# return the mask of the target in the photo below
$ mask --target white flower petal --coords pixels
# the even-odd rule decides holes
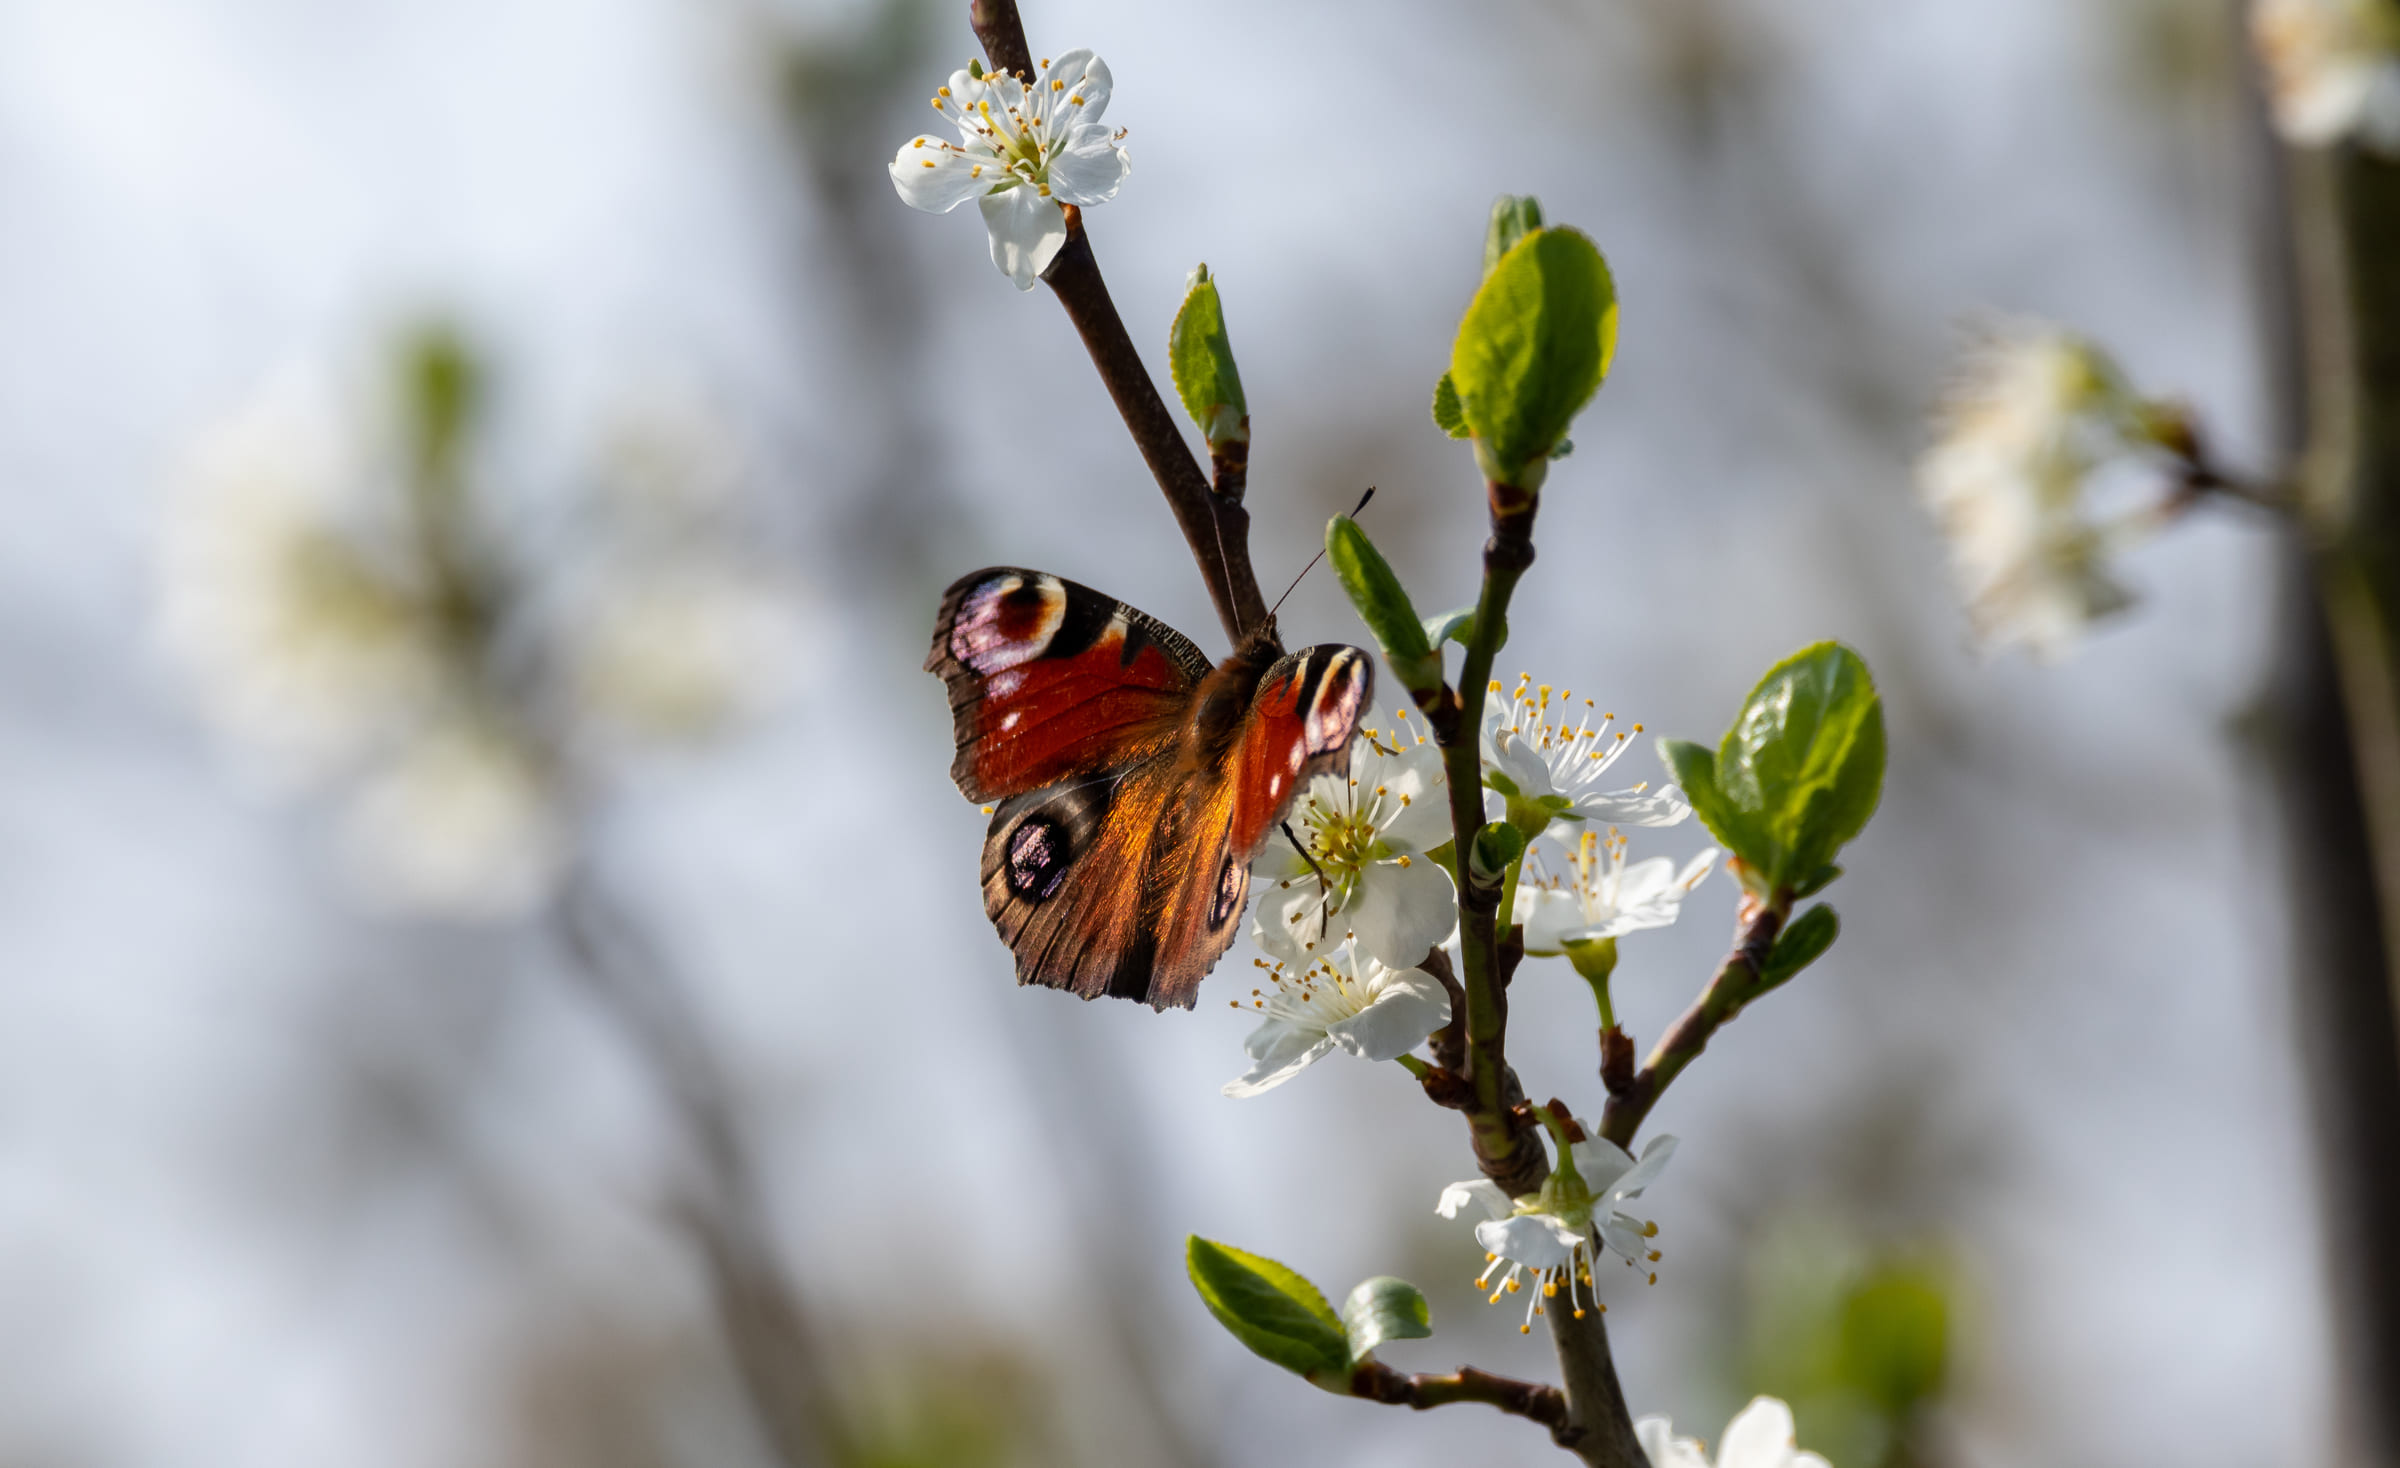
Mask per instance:
[[[990,232],[992,257],[996,266],[1022,290],[1029,290],[1064,245],[1066,234],[1063,212],[1055,201],[1041,197],[1036,189],[1022,185],[979,198],[980,211]]]
[[[1573,809],[1591,826],[1665,827],[1678,824],[1692,816],[1691,806],[1679,787],[1670,783],[1645,790],[1631,788],[1578,796]],[[1573,839],[1581,834],[1576,822],[1554,821],[1549,832],[1555,839]]]
[[[1586,936],[1590,926],[1586,920],[1584,905],[1574,893],[1560,889],[1521,885],[1517,895],[1516,920],[1524,927],[1524,952],[1535,955],[1553,955],[1563,952],[1566,938]],[[1610,936],[1591,932],[1590,936]]]
[[[1336,1043],[1322,1031],[1280,1020],[1270,1020],[1253,1032],[1244,1045],[1254,1060],[1250,1070],[1221,1088],[1226,1096],[1242,1099],[1259,1095],[1280,1085],[1336,1048]]]
[[[1614,1213],[1594,1219],[1595,1228],[1607,1248],[1629,1262],[1647,1267],[1648,1236],[1641,1222],[1621,1213]]]
[[[1362,786],[1384,788],[1387,807],[1398,805],[1381,825],[1383,843],[1395,851],[1422,853],[1447,843],[1452,837],[1439,747],[1430,743],[1406,747],[1395,756],[1384,759],[1372,786],[1362,779]]]
[[[1480,1223],[1475,1230],[1477,1241],[1488,1251],[1533,1269],[1553,1269],[1569,1263],[1582,1236],[1550,1214],[1526,1213]]]
[[[1497,730],[1485,741],[1484,754],[1487,763],[1503,774],[1515,785],[1520,796],[1527,799],[1535,799],[1559,793],[1552,782],[1549,765],[1529,743],[1508,730]]]
[[[901,200],[916,209],[934,213],[948,212],[984,191],[998,175],[989,161],[944,145],[931,137],[921,136],[901,147],[888,169]]]
[[[1629,1170],[1623,1172],[1606,1191],[1617,1197],[1629,1199],[1637,1197],[1661,1175],[1674,1154],[1679,1141],[1675,1136],[1668,1134],[1655,1137],[1646,1145],[1639,1161]],[[1623,1157],[1624,1153],[1620,1150],[1616,1155]],[[1596,1192],[1602,1190],[1594,1184]]]
[[[1055,199],[1084,207],[1113,199],[1131,168],[1130,156],[1105,126],[1095,124],[1076,127],[1051,150],[1048,159],[1048,181]]]
[[[1570,1155],[1577,1172],[1594,1195],[1605,1195],[1624,1176],[1635,1168],[1635,1160],[1623,1149],[1586,1128],[1586,1140],[1572,1144]]]
[[[1430,861],[1418,857],[1404,867],[1397,862],[1377,862],[1366,867],[1339,918],[1356,934],[1360,946],[1379,961],[1393,968],[1414,967],[1457,922],[1454,893],[1447,873]]]
[[[1637,1420],[1634,1426],[1635,1434],[1652,1468],[1710,1468],[1702,1444],[1691,1438],[1674,1436],[1670,1420],[1662,1416],[1647,1416]]]
[[[1451,1183],[1444,1190],[1437,1205],[1437,1213],[1443,1218],[1453,1218],[1470,1205],[1479,1206],[1490,1220],[1508,1217],[1513,1209],[1513,1203],[1503,1191],[1485,1178]]]
[[[1319,952],[1341,939],[1341,932],[1331,926],[1324,914],[1323,892],[1313,874],[1304,872],[1289,880],[1289,885],[1269,885],[1254,909],[1251,936],[1258,947],[1272,959],[1295,966],[1305,965]]]
[[[1365,1009],[1357,1017],[1330,1025],[1324,1032],[1333,1043],[1369,1061],[1390,1061],[1416,1048],[1451,1018],[1448,994],[1432,976],[1414,968],[1393,973]]]
[[[1056,114],[1083,122],[1097,122],[1106,110],[1113,92],[1113,77],[1105,63],[1087,48],[1076,48],[1055,58],[1045,72],[1046,79],[1066,83],[1064,91],[1056,93],[1057,101],[1052,105]]]
[[[1786,1468],[1796,1446],[1794,1419],[1787,1405],[1777,1398],[1758,1396],[1728,1424],[1718,1452],[1717,1468]]]

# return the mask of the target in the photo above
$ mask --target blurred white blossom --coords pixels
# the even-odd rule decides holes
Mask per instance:
[[[1665,856],[1629,863],[1625,860],[1629,842],[1613,828],[1605,837],[1596,832],[1585,831],[1569,859],[1566,875],[1543,884],[1528,878],[1518,889],[1514,919],[1524,927],[1523,945],[1527,954],[1556,955],[1576,944],[1616,938],[1631,932],[1669,926],[1678,919],[1683,901],[1709,873],[1720,853],[1710,846],[1679,869]]]
[[[903,201],[920,210],[945,213],[974,198],[988,227],[993,261],[1021,290],[1029,289],[1066,243],[1064,204],[1090,206],[1114,197],[1131,165],[1120,138],[1099,121],[1110,100],[1112,80],[1107,66],[1089,50],[1079,49],[1041,63],[1030,89],[1011,74],[959,70],[931,101],[960,136],[957,144],[922,134],[902,146],[888,170]]]
[[[1449,1184],[1438,1201],[1437,1213],[1451,1219],[1472,1208],[1485,1213],[1474,1234],[1486,1252],[1486,1268],[1476,1281],[1479,1288],[1492,1288],[1491,1303],[1519,1291],[1527,1274],[1538,1288],[1529,1300],[1524,1330],[1563,1284],[1576,1317],[1582,1317],[1581,1292],[1593,1287],[1592,1269],[1604,1248],[1656,1281],[1648,1267],[1660,1257],[1650,1243],[1658,1228],[1624,1208],[1662,1174],[1678,1143],[1672,1135],[1655,1137],[1637,1162],[1621,1148],[1599,1137],[1592,1123],[1579,1119],[1576,1124],[1585,1139],[1572,1143],[1538,1193],[1512,1200],[1487,1178]]]
[[[436,700],[444,677],[441,637],[406,555],[395,555],[390,525],[378,526],[361,492],[363,475],[322,384],[297,376],[276,385],[201,441],[168,498],[159,542],[160,638],[190,670],[206,709],[274,775],[306,779],[357,757]]]
[[[2134,425],[2142,406],[2124,386],[2114,365],[2092,344],[2045,322],[1996,324],[1968,355],[1935,441],[1918,465],[1919,488],[1949,542],[1952,567],[1976,632],[1987,645],[2023,644],[2045,658],[2063,653],[2091,623],[2130,604],[2132,598],[2111,573],[2109,556],[2151,533],[2161,521],[2154,506],[2103,521],[2089,504],[2090,481],[2103,464],[2142,448]]]
[[[379,906],[470,919],[504,919],[527,912],[550,895],[569,854],[563,815],[553,784],[524,740],[471,716],[445,717],[421,731],[361,784],[346,815],[344,835],[348,870],[366,897]]]
[[[343,868],[375,906],[475,920],[519,917],[548,898],[572,856],[573,793],[592,789],[612,731],[654,743],[712,735],[763,705],[795,646],[792,587],[764,566],[738,524],[727,483],[731,439],[695,410],[631,418],[638,430],[613,442],[605,494],[540,545],[496,528],[525,523],[480,505],[468,444],[450,442],[438,466],[391,451],[426,439],[430,412],[449,412],[453,434],[472,418],[456,404],[415,403],[417,438],[376,432],[372,413],[346,412],[327,394],[278,389],[203,441],[169,515],[160,553],[162,636],[238,747],[293,775],[344,776]],[[455,382],[473,363],[418,362],[419,381]]]
[[[1678,824],[1691,814],[1690,806],[1674,784],[1605,789],[1607,772],[1630,746],[1629,734],[1642,732],[1640,723],[1625,731],[1616,730],[1614,713],[1598,713],[1595,701],[1584,698],[1578,710],[1573,694],[1535,683],[1525,673],[1512,693],[1493,680],[1484,707],[1482,746],[1486,785],[1502,799],[1491,807],[1494,817],[1504,817],[1511,806],[1529,807],[1534,827],[1522,831],[1529,841],[1546,833],[1573,840],[1586,823],[1654,827]]]
[[[1278,829],[1251,866],[1254,879],[1272,883],[1253,913],[1252,938],[1268,955],[1294,965],[1346,927],[1364,950],[1386,966],[1411,968],[1457,924],[1451,878],[1425,854],[1452,839],[1439,748],[1415,735],[1404,719],[1385,744],[1382,731],[1366,731],[1353,742],[1348,775],[1316,775],[1285,822],[1308,848],[1305,854]]]
[[[1831,1468],[1824,1457],[1797,1449],[1794,1419],[1787,1405],[1779,1399],[1760,1395],[1728,1424],[1713,1468]],[[1703,1444],[1696,1439],[1675,1436],[1669,1418],[1648,1415],[1635,1422],[1636,1435],[1652,1468],[1712,1468]]]
[[[2256,0],[2251,13],[2252,34],[2266,73],[2276,124],[2288,141],[2305,146],[2329,145],[2351,138],[2384,153],[2400,153],[2400,4],[2393,0]]]
[[[1262,1013],[1264,1021],[1244,1042],[1252,1063],[1247,1073],[1223,1086],[1224,1094],[1241,1099],[1263,1094],[1339,1048],[1370,1061],[1390,1061],[1413,1050],[1451,1018],[1448,995],[1437,980],[1419,968],[1389,968],[1347,938],[1320,957],[1298,965],[1260,962],[1267,982],[1233,1007]]]

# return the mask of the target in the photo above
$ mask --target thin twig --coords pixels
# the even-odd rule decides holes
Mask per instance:
[[[1402,1372],[1371,1359],[1358,1365],[1350,1383],[1353,1395],[1392,1405],[1403,1405],[1419,1410],[1460,1403],[1486,1403],[1507,1414],[1524,1417],[1547,1426],[1555,1435],[1568,1427],[1568,1410],[1564,1393],[1550,1385],[1496,1375],[1470,1366],[1446,1375]]]
[[[636,1057],[651,1071],[689,1141],[701,1175],[683,1190],[677,1211],[701,1248],[728,1346],[757,1418],[779,1460],[790,1468],[829,1467],[854,1458],[829,1372],[810,1331],[798,1293],[776,1257],[763,1199],[721,1065],[668,962],[649,935],[586,874],[571,881],[552,914],[556,930],[578,976],[599,1008],[615,1022]]]
[[[1744,1006],[1772,987],[1765,980],[1765,964],[1790,906],[1789,899],[1769,903],[1746,895],[1739,913],[1733,948],[1692,1006],[1665,1032],[1638,1073],[1620,1088],[1612,1085],[1599,1128],[1603,1138],[1627,1149],[1650,1110],[1679,1072],[1700,1054],[1717,1029],[1737,1015]]]
[[[1265,620],[1266,610],[1249,554],[1249,520],[1241,499],[1247,464],[1247,447],[1230,475],[1222,458],[1218,463],[1218,487],[1214,490],[1146,369],[1102,278],[1078,209],[1066,207],[1068,240],[1043,274],[1081,336],[1101,378],[1178,523],[1229,639],[1236,642]],[[1015,0],[970,0],[969,21],[993,68],[1032,78],[1033,60]]]

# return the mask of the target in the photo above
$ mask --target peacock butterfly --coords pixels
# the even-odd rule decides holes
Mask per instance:
[[[1271,615],[1213,669],[1192,641],[1125,603],[1049,573],[997,566],[963,577],[945,592],[925,669],[944,678],[954,718],[953,780],[969,800],[996,803],[980,862],[986,912],[1015,956],[1019,982],[1189,1008],[1203,979],[1232,942],[1248,893],[1250,863],[1314,774],[1347,771],[1352,738],[1373,689],[1373,662],[1363,650],[1333,643],[1285,653]]]

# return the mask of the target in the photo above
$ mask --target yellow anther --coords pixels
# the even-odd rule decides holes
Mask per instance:
[[[1065,83],[1061,80],[1052,80],[1052,88],[1054,92],[1065,90]]]
[[[1500,1257],[1494,1252],[1487,1252],[1486,1257],[1487,1263],[1494,1262]]]
[[[970,177],[978,179],[985,165],[977,164],[972,167]]]
[[[921,166],[930,169],[936,167],[936,163],[932,160],[925,160]]]
[[[1554,1298],[1557,1292],[1557,1285],[1555,1281],[1545,1282],[1543,1289],[1544,1298]]]
[[[1403,869],[1408,869],[1412,866],[1411,858],[1408,854],[1402,853],[1397,858],[1397,863]]]
[[[1530,1335],[1530,1323],[1520,1325],[1520,1334]]]
[[[1662,1257],[1661,1252],[1656,1250],[1647,1251],[1647,1259],[1651,1262],[1658,1262]]]
[[[980,807],[982,814],[991,814],[995,811],[996,807],[988,804]]]
[[[1655,1237],[1659,1231],[1655,1221],[1645,1222],[1642,1232],[1644,1237]]]
[[[1069,97],[1070,104],[1079,106],[1084,105],[1085,99],[1079,94]]]
[[[913,140],[911,146],[920,149],[924,147],[928,141],[924,136],[920,136]]]
[[[1515,1278],[1511,1278],[1507,1283],[1505,1288],[1508,1293],[1515,1293],[1519,1291],[1521,1287],[1521,1281]]]

